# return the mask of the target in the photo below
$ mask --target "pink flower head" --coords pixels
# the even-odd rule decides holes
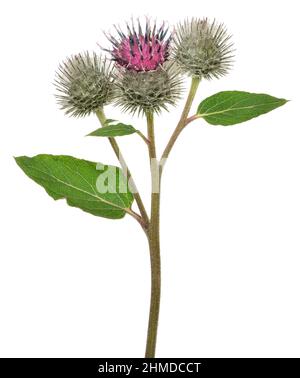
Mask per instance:
[[[155,22],[152,28],[148,19],[146,21],[145,30],[143,31],[140,23],[138,20],[137,31],[133,22],[131,28],[127,23],[127,35],[124,34],[119,28],[115,27],[119,37],[118,39],[112,36],[107,36],[113,46],[113,49],[109,51],[116,62],[121,66],[129,70],[140,71],[148,71],[155,70],[168,59],[169,53],[170,36],[166,37],[168,33],[168,27],[167,29],[163,23],[158,29]]]

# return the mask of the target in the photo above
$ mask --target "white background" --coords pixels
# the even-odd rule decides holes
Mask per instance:
[[[1,1],[0,17],[1,55],[1,126],[0,149],[1,187],[0,292],[0,356],[17,357],[142,357],[144,352],[150,291],[149,259],[145,237],[131,217],[115,221],[95,217],[66,205],[64,201],[54,202],[43,189],[27,178],[15,164],[13,156],[43,153],[66,154],[101,162],[117,164],[106,139],[83,137],[98,126],[95,116],[79,120],[65,117],[56,105],[52,83],[57,64],[67,56],[87,49],[99,51],[97,43],[106,44],[102,31],[133,16],[150,15],[173,24],[188,16],[208,17],[223,21],[234,36],[236,55],[234,70],[223,79],[202,83],[194,108],[201,99],[221,90],[242,90],[266,93],[292,100],[287,105],[248,123],[230,127],[213,127],[199,120],[188,127],[172,152],[163,181],[162,226],[162,263],[163,287],[157,351],[158,357],[300,357],[300,242],[299,237],[300,191],[299,168],[300,158],[299,137],[299,54],[297,1],[221,1],[212,0],[172,2],[157,0],[147,1],[61,1]],[[120,143],[144,197],[149,200],[146,149],[137,136],[120,138]],[[156,121],[156,129],[159,149],[163,148],[179,116],[178,108]],[[109,108],[107,112],[109,118],[121,118],[144,130],[144,120],[120,114],[118,109]]]

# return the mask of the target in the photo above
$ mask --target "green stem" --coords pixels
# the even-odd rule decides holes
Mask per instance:
[[[141,219],[139,221],[145,231],[147,232],[149,224],[149,218],[146,210],[142,200],[132,176],[130,171],[122,155],[119,147],[117,142],[115,138],[109,137],[109,141],[115,153],[115,154],[119,161],[124,172],[126,173],[130,187],[135,199],[141,215]],[[103,109],[99,109],[95,112],[102,126],[105,127],[106,117],[104,113]]]
[[[147,121],[149,146],[149,154],[151,166],[152,189],[151,200],[151,214],[148,237],[149,241],[151,268],[151,296],[148,329],[146,349],[145,358],[155,358],[155,352],[159,317],[161,286],[161,273],[160,250],[160,197],[161,175],[164,163],[168,156],[182,130],[186,126],[189,113],[201,79],[193,77],[189,94],[179,122],[170,139],[163,153],[160,161],[157,160],[155,142],[153,113],[146,113]]]
[[[160,161],[158,161],[156,154],[153,113],[146,113],[147,120],[148,136],[149,143],[148,147],[151,166],[152,189],[151,200],[151,214],[148,237],[149,243],[151,266],[151,297],[148,330],[145,358],[155,358],[155,352],[159,317],[161,286],[161,274],[160,251],[160,198],[161,176],[164,164],[170,153],[177,139],[181,132],[187,124],[188,116],[195,96],[200,82],[200,78],[193,77],[188,97],[180,119],[163,153]]]
[[[148,146],[149,145],[149,141],[141,131],[137,130],[136,132],[142,139],[146,144]]]
[[[186,126],[189,113],[194,99],[201,79],[197,77],[193,77],[191,83],[190,91],[189,92],[184,109],[183,110],[181,117],[163,153],[161,159],[161,165],[160,163],[161,169],[160,169],[162,173],[162,171],[164,164],[170,153],[178,137],[184,128]]]
[[[159,164],[157,160],[155,142],[153,113],[147,113],[148,138],[149,142],[149,154],[151,166],[152,191],[151,196],[151,214],[148,238],[149,240],[149,244],[151,268],[151,296],[148,329],[145,357],[148,358],[155,358],[155,353],[158,325],[160,303],[161,283],[160,245],[159,229],[160,209],[160,189]]]

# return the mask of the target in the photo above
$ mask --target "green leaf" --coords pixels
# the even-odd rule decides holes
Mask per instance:
[[[237,91],[224,91],[211,96],[202,101],[198,108],[197,113],[200,117],[204,118],[207,122],[213,125],[221,125],[225,126],[232,125],[247,121],[253,118],[268,112],[285,104],[288,100],[276,98],[266,94],[259,94]]]
[[[110,125],[108,124],[113,123],[117,122],[117,120],[111,119],[106,119],[105,124],[106,125]]]
[[[128,188],[128,184],[119,167],[110,166],[62,155],[47,155],[43,154],[32,157],[23,156],[15,158],[16,162],[25,173],[27,175],[37,183],[44,187],[48,194],[56,200],[61,199],[65,199],[70,206],[74,206],[94,215],[114,219],[118,219],[125,216],[126,210],[130,208],[133,201],[133,196]]]
[[[114,121],[112,120],[107,120],[111,122],[106,122],[107,126],[105,126],[96,130],[89,134],[87,135],[89,136],[110,137],[129,135],[137,132],[137,131],[133,126],[121,123],[113,124],[114,125],[109,124]]]

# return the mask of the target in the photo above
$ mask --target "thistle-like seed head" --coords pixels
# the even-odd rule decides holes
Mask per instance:
[[[76,117],[86,116],[112,101],[113,81],[112,64],[103,59],[95,53],[91,55],[87,52],[84,53],[72,56],[60,64],[56,73],[55,84],[57,91],[56,97],[59,105],[66,113]]]
[[[118,36],[108,35],[107,37],[112,44],[112,50],[108,50],[118,65],[134,71],[148,71],[157,69],[161,65],[168,59],[169,53],[170,35],[168,35],[168,28],[163,24],[158,28],[155,21],[153,24],[147,19],[144,29],[143,29],[139,20],[138,20],[136,25],[132,20],[131,26],[127,25],[127,33],[124,33],[120,28],[115,27]]]
[[[122,107],[124,111],[128,111],[132,113],[145,114],[151,112],[159,113],[163,109],[167,110],[167,105],[175,105],[177,100],[180,98],[182,87],[182,81],[179,75],[178,68],[173,64],[168,63],[163,66],[159,66],[156,70],[150,71],[145,71],[137,72],[133,70],[129,70],[125,69],[119,70],[116,76],[116,104]]]
[[[232,59],[232,48],[233,44],[230,42],[231,36],[228,35],[226,29],[223,24],[218,24],[214,21],[211,23],[206,19],[193,19],[190,21],[187,20],[183,23],[178,25],[177,29],[174,36],[174,40],[173,57],[183,72],[198,77],[207,79],[218,78],[226,74],[231,67]]]

